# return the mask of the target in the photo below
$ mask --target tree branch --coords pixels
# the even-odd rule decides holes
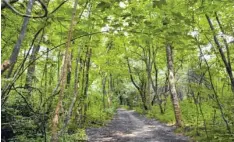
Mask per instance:
[[[10,4],[11,2],[9,4],[8,0],[3,0],[2,4],[0,5],[2,6],[4,2],[6,6],[7,6],[16,14],[23,17],[34,18],[42,18],[47,17],[48,13],[47,7],[46,6],[41,0],[37,0],[40,4],[44,11],[44,14],[40,16],[34,16],[26,14],[21,13],[17,10]]]
[[[2,10],[7,7],[7,3],[9,4],[13,4],[16,3],[18,0],[5,0],[1,2],[1,10]],[[7,2],[7,3],[6,2]]]

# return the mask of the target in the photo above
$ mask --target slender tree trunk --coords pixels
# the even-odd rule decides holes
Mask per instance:
[[[130,79],[133,84],[140,94],[144,109],[147,110],[148,110],[148,107],[146,103],[145,94],[145,90],[141,90],[144,88],[144,82],[141,83],[141,87],[138,86],[135,82],[133,78],[133,77],[130,65],[129,60],[127,57],[127,62],[130,78]]]
[[[89,81],[89,77],[90,63],[92,51],[89,47],[87,50],[87,54],[86,52],[87,56],[86,54],[87,58],[86,63],[85,78],[85,86],[84,91],[85,99],[88,95],[87,92],[88,94]]]
[[[81,47],[79,45],[78,53],[78,57],[76,59],[75,75],[74,84],[74,95],[72,99],[71,105],[70,105],[68,113],[65,119],[64,125],[60,133],[61,134],[63,133],[67,126],[70,120],[70,118],[72,115],[72,111],[74,106],[77,99],[77,98],[79,91],[79,67],[78,68],[79,64],[81,51]]]
[[[163,105],[163,112],[165,113],[166,112],[167,98],[168,97],[167,92],[171,91],[170,90],[169,88],[168,75],[169,74],[165,73],[165,79],[164,86],[163,90],[164,88],[163,93],[163,98],[164,96],[163,100],[161,96],[162,103],[163,102],[164,102]]]
[[[157,86],[158,74],[158,70],[156,70],[155,75],[155,85],[151,76],[151,81],[152,87],[154,91],[154,95],[152,100],[151,103],[152,107],[154,104],[156,98],[158,102],[159,100],[160,102],[159,97],[157,91]]]
[[[70,120],[70,118],[72,115],[72,111],[74,106],[77,99],[79,87],[78,88],[79,80],[79,74],[78,69],[79,57],[77,57],[76,62],[75,73],[74,88],[74,97],[73,95],[72,101],[69,107],[68,113],[65,119],[64,125],[60,133],[61,134],[63,133],[67,126]]]
[[[144,109],[147,110],[149,109],[149,105],[151,105],[147,103],[149,103],[147,99],[147,83],[148,83],[146,78],[144,76],[143,79],[141,81],[140,92],[139,90],[141,97],[142,95],[142,100]]]
[[[110,72],[110,77],[109,75],[110,79],[110,83],[109,81],[110,85],[110,90],[113,94],[114,90],[114,82],[112,74]]]
[[[148,54],[148,62],[146,62],[147,66],[147,70],[148,74],[149,84],[151,83],[154,93],[153,99],[151,101],[151,106],[153,106],[155,101],[155,99],[157,99],[161,114],[163,114],[162,102],[158,94],[158,71],[155,59],[156,57],[157,51],[153,50],[152,61],[151,63],[151,51],[149,48],[148,52],[149,56]],[[152,66],[154,66],[155,74],[155,85],[153,79],[151,75],[152,70]],[[148,89],[150,89],[149,87]]]
[[[23,25],[22,25],[20,34],[19,35],[18,39],[11,54],[10,59],[3,62],[1,67],[1,71],[2,75],[10,66],[10,69],[7,76],[9,78],[11,76],[14,66],[15,62],[16,63],[20,49],[22,43],[24,39],[26,33],[27,27],[29,20],[29,18],[28,17],[24,17]],[[29,0],[26,11],[26,15],[30,15],[33,7],[33,3],[34,5],[35,0]]]
[[[102,97],[103,101],[102,99],[103,103],[103,108],[105,109],[106,107],[105,103],[106,89],[106,77],[105,74],[102,80],[102,86],[103,98]]]
[[[230,134],[232,133],[231,130],[231,129],[229,125],[228,118],[227,120],[225,116],[227,115],[224,113],[224,112],[223,108],[218,96],[217,92],[213,83],[212,75],[211,74],[210,67],[206,59],[204,58],[205,64],[206,64],[209,77],[212,90],[213,90],[215,100],[219,108],[221,115],[222,118],[226,125],[227,132]],[[201,45],[198,45],[201,55],[204,57],[204,55],[200,46]]]
[[[112,107],[111,106],[111,97],[110,84],[110,79],[111,78],[107,77],[107,93],[106,97],[107,95],[107,100],[108,108]],[[109,64],[109,63],[108,62],[108,64]],[[108,75],[107,74],[107,76],[108,76]]]
[[[151,58],[151,54],[150,45],[148,48],[148,56],[146,62],[147,79],[146,88],[146,94],[145,92],[146,96],[146,102],[149,103],[150,103],[151,97],[151,87],[150,87],[152,83],[151,80],[152,76],[151,75],[152,69]],[[151,105],[148,105],[148,108],[151,109]]]
[[[232,68],[231,65],[230,53],[229,46],[227,42],[227,41],[223,35],[222,38],[225,45],[227,57],[227,61],[230,68]],[[215,12],[216,20],[222,33],[225,34],[226,34],[224,30],[220,20],[218,16],[217,12]]]
[[[47,67],[49,56],[49,48],[47,48],[46,58],[45,69],[45,74],[44,87],[45,89],[43,97],[44,99],[44,101],[45,103],[47,98],[47,88],[48,90],[47,81]],[[45,117],[46,113],[45,115],[47,107],[47,106],[46,102],[45,104],[43,108],[43,118],[44,124],[43,122],[44,126],[43,124],[44,131],[45,141],[46,142],[47,137],[46,130],[48,126],[46,125],[47,123],[47,119],[49,119]]]
[[[206,13],[206,17],[209,24],[210,28],[211,29],[213,33],[213,37],[216,45],[218,48],[219,52],[221,56],[221,58],[225,66],[227,74],[228,74],[231,84],[232,90],[234,93],[234,79],[232,71],[231,64],[227,61],[231,59],[226,60],[228,59],[225,57],[225,54],[220,43],[219,42],[217,37],[214,32],[214,30],[215,30],[213,25],[208,15]],[[228,51],[229,52],[228,47],[227,45],[226,47],[227,51],[227,53]],[[228,54],[228,58],[229,57],[229,53]]]
[[[84,60],[82,59],[81,58],[80,63],[82,67],[81,69],[82,69],[81,73],[82,71],[82,75],[81,79],[82,77],[81,82],[81,94],[82,92],[81,96],[80,111],[80,122],[82,126],[84,119],[84,112],[83,114],[84,106],[84,94],[85,80],[85,73],[86,63],[85,65],[87,58],[86,60],[86,56]]]
[[[87,58],[86,63],[85,78],[85,82],[84,95],[84,99],[86,100],[88,96],[89,81],[89,76],[90,64],[92,52],[92,49],[91,48],[87,48],[86,56]],[[84,124],[86,120],[86,113],[88,109],[88,104],[85,100],[84,107],[84,122],[83,120]]]
[[[108,91],[109,89],[108,93],[109,91],[108,96],[108,104],[110,108],[112,106],[112,102],[113,88],[113,84],[112,75],[110,72],[109,79],[109,85],[108,89],[109,87]]]
[[[84,66],[82,62],[81,56],[80,54],[79,67],[79,71],[78,84],[79,88],[78,93],[80,92],[79,99],[77,103],[77,106],[74,108],[76,108],[76,112],[75,119],[78,125],[80,126],[82,119],[82,110],[83,100],[82,96],[83,98],[82,94],[83,90],[82,88],[83,84],[83,77],[82,79],[83,70]]]
[[[172,48],[170,44],[167,44],[166,47],[167,63],[168,68],[169,82],[170,89],[172,100],[175,116],[176,121],[176,125],[179,127],[181,127],[183,125],[182,122],[182,117],[179,103],[178,96],[176,90],[175,81],[174,72],[173,61]]]
[[[36,62],[32,62],[34,63],[28,67],[28,71],[26,76],[26,80],[25,87],[29,89],[30,90],[31,90],[30,88],[32,85],[35,74],[35,70]],[[37,45],[33,47],[31,55],[29,61],[30,62],[34,61],[36,58],[36,56],[40,48],[40,45]]]
[[[68,58],[68,64],[67,69],[68,67],[67,71],[68,69],[67,76],[67,86],[65,87],[69,87],[71,79],[72,65],[72,52],[71,52]]]
[[[48,71],[49,57],[49,51],[48,53],[49,49],[50,48],[46,48],[47,51],[46,56],[46,60],[44,68],[44,73],[45,79],[44,86],[47,91],[47,83]]]
[[[197,97],[195,98],[194,94],[193,96],[195,105],[196,105],[197,108],[198,106],[197,110],[198,108],[200,112],[203,120],[203,123],[206,135],[208,141],[210,140],[207,129],[207,125],[206,120],[204,116],[204,115],[201,102],[200,99],[200,91],[197,92]],[[205,74],[206,74],[206,70],[205,72],[202,72],[201,75],[200,79],[198,83],[199,86],[203,83]],[[203,56],[203,55],[202,51],[200,47],[200,45],[198,45],[198,47],[200,51],[200,57],[204,57]],[[201,58],[198,60],[200,60],[199,64],[199,68],[202,69],[202,62]],[[195,39],[198,43],[198,39],[196,38]]]
[[[54,142],[58,142],[58,135],[57,131],[59,122],[59,115],[60,109],[62,105],[62,101],[63,99],[65,86],[66,82],[67,72],[68,59],[71,51],[70,52],[70,47],[71,41],[70,41],[72,37],[73,25],[74,27],[76,23],[75,22],[76,9],[78,4],[78,0],[76,0],[74,4],[74,6],[72,16],[70,27],[68,34],[67,42],[66,46],[65,57],[63,66],[61,75],[60,90],[59,98],[55,111],[54,116],[52,122],[52,134],[51,141]]]
[[[153,83],[151,81],[152,76],[151,75],[152,70],[151,55],[151,51],[150,47],[151,48],[149,44],[146,50],[144,47],[140,46],[142,48],[144,57],[143,57],[144,59],[143,60],[146,66],[146,71],[147,75],[146,82],[144,82],[146,86],[145,87],[145,88],[141,90],[144,90],[144,96],[145,102],[146,104],[150,104],[151,98],[151,92],[150,88],[151,90],[150,86],[152,86],[149,84]],[[148,109],[152,108],[151,107],[151,105],[148,105]]]
[[[60,76],[60,61],[61,51],[59,51],[57,55],[57,78],[59,82]]]
[[[90,62],[91,54],[91,50],[88,46],[86,52],[85,56],[85,60],[83,62],[82,80],[82,84],[81,88],[82,86],[81,92],[83,92],[82,98],[81,109],[81,116],[80,120],[81,124],[84,124],[86,120],[86,114],[87,108],[88,106],[86,101],[84,100],[86,100],[88,96],[89,74]]]
[[[154,85],[153,80],[151,76],[152,87],[154,91],[154,96],[151,102],[152,107],[153,106],[155,101],[155,99],[157,99],[159,108],[160,109],[160,113],[163,114],[164,112],[162,105],[162,101],[158,93],[158,70],[156,66],[157,65],[153,65],[155,66],[155,83]]]

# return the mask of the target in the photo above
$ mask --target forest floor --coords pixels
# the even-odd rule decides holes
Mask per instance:
[[[141,115],[136,112],[132,110],[118,109],[116,115],[115,115],[113,120],[104,127],[98,128],[91,128],[87,129],[88,141],[93,142],[188,142],[190,138],[177,134],[174,133],[175,127],[169,126],[167,126],[164,124],[154,120],[146,118],[145,116]]]

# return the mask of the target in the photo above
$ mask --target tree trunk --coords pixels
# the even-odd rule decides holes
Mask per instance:
[[[30,89],[32,86],[33,80],[35,77],[35,68],[36,62],[32,62],[34,63],[32,64],[28,67],[28,71],[27,73],[25,87],[28,88],[29,92],[30,91],[32,90]],[[29,62],[31,62],[35,60],[36,58],[36,56],[40,48],[40,45],[37,45],[33,47]]]
[[[82,123],[84,124],[86,121],[86,115],[88,108],[88,104],[85,100],[87,99],[88,95],[89,79],[89,78],[90,62],[92,53],[92,49],[88,47],[87,48],[86,55],[85,64],[85,68],[84,73],[85,71],[84,76],[84,94],[83,98],[84,96],[83,100],[84,98],[83,114],[83,118]]]
[[[152,107],[154,105],[155,99],[157,99],[159,108],[160,109],[160,113],[163,114],[164,112],[162,105],[162,101],[158,93],[158,70],[156,66],[156,63],[154,63],[155,73],[155,85],[151,76],[152,87],[154,91],[154,96],[151,102]]]
[[[72,52],[71,52],[68,58],[68,64],[67,69],[68,67],[67,71],[68,69],[67,76],[67,86],[65,87],[69,87],[71,80],[72,64]]]
[[[182,117],[179,103],[178,96],[176,91],[175,82],[174,72],[173,61],[172,48],[170,44],[167,44],[166,47],[167,64],[168,68],[169,82],[171,96],[174,110],[175,117],[176,121],[176,125],[179,127],[181,127],[183,125],[182,122]]]
[[[127,62],[130,78],[130,79],[133,84],[140,94],[144,109],[147,110],[148,110],[148,107],[146,103],[145,92],[145,91],[141,89],[144,88],[144,82],[141,83],[141,87],[138,86],[135,82],[133,78],[133,77],[130,65],[129,60],[127,57]]]
[[[109,79],[109,87],[108,100],[109,107],[113,106],[112,105],[112,101],[113,89],[113,82],[112,75],[110,72]]]
[[[88,95],[87,92],[88,94],[89,81],[89,77],[90,63],[92,53],[92,49],[88,48],[87,51],[86,55],[87,57],[86,63],[85,78],[85,84],[84,93],[85,99]]]
[[[69,107],[68,113],[65,119],[63,128],[62,129],[60,133],[61,134],[63,133],[67,126],[69,122],[70,118],[72,115],[72,111],[74,106],[77,99],[78,93],[79,87],[78,89],[79,79],[78,81],[79,77],[78,66],[79,60],[79,56],[76,60],[75,76],[74,87],[74,95],[72,99],[72,101]]]
[[[146,91],[145,96],[146,94],[146,100],[147,104],[150,103],[151,97],[151,87],[150,87],[152,82],[151,81],[152,75],[151,77],[152,67],[151,58],[151,54],[150,45],[148,48],[148,56],[145,58],[147,58],[146,63],[147,79],[146,86]],[[151,105],[148,105],[148,108],[151,109]],[[146,54],[147,56],[147,53]]]
[[[76,59],[75,75],[74,84],[74,97],[73,95],[72,101],[69,107],[69,110],[64,122],[64,125],[60,133],[61,134],[63,133],[69,122],[70,118],[72,115],[72,111],[74,106],[77,99],[77,98],[79,91],[79,67],[78,68],[79,64],[78,66],[79,63],[81,51],[81,47],[79,45],[78,53],[78,57]]]
[[[78,0],[76,0],[74,4],[74,5],[70,27],[68,34],[67,42],[66,46],[65,57],[63,66],[61,75],[60,90],[61,88],[58,101],[55,111],[54,116],[52,122],[52,132],[51,141],[54,142],[58,142],[58,134],[57,132],[59,120],[59,114],[62,103],[63,98],[64,94],[64,91],[66,82],[67,72],[68,58],[71,53],[70,47],[72,35],[73,27],[76,23],[75,22],[76,9],[78,4]]]
[[[225,114],[222,106],[223,106],[220,101],[217,92],[213,83],[212,75],[210,69],[210,67],[206,59],[204,58],[205,64],[206,64],[209,77],[210,81],[210,84],[213,91],[215,100],[219,108],[221,115],[222,118],[226,125],[227,132],[230,134],[232,133],[231,130],[230,126],[229,125],[228,119],[226,119],[226,114]],[[201,45],[198,45],[200,52],[200,54],[204,57],[204,55],[200,46]]]
[[[228,59],[226,58],[223,50],[221,45],[218,40],[217,36],[215,35],[214,30],[215,30],[213,25],[208,15],[206,13],[206,17],[209,24],[210,28],[211,29],[213,33],[213,37],[216,45],[218,48],[219,52],[221,56],[221,58],[225,66],[226,70],[227,73],[230,79],[232,91],[234,92],[234,79],[232,71],[231,64],[227,61],[231,59],[226,60]],[[228,50],[229,52],[228,47],[226,47],[227,51],[228,52]],[[228,53],[228,57],[229,57],[229,53]]]
[[[153,65],[155,72],[155,85],[153,80],[151,75],[150,78],[153,90],[154,90],[154,95],[152,100],[151,103],[152,107],[154,105],[155,99],[157,99],[161,114],[162,114],[164,113],[162,105],[162,101],[158,93],[158,70],[156,62],[156,57],[157,51],[153,51],[153,60],[152,58]]]
[[[102,100],[103,102],[103,106],[104,110],[106,107],[105,103],[106,89],[106,77],[105,74],[102,80],[102,90],[103,96]]]
[[[10,68],[9,72],[7,76],[8,78],[10,77],[14,67],[14,65],[17,60],[21,45],[25,36],[29,19],[28,17],[24,17],[23,25],[22,25],[20,34],[19,35],[18,39],[11,54],[10,59],[3,62],[1,67],[1,71],[2,75],[10,66]],[[26,15],[30,15],[32,10],[33,5],[35,1],[36,0],[29,0],[26,11]]]

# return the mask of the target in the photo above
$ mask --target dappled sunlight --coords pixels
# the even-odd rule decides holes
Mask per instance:
[[[110,124],[105,127],[97,129],[92,129],[88,131],[88,135],[89,133],[90,135],[89,141],[95,140],[106,141],[119,141],[123,142],[127,141],[136,142],[134,141],[141,142],[150,141],[155,142],[159,142],[171,140],[176,141],[182,141],[186,142],[188,138],[182,136],[178,136],[172,133],[172,127],[169,127],[158,122],[153,120],[150,120],[138,114],[133,110],[130,110],[118,109],[118,114]]]
[[[145,125],[147,126],[144,126],[141,128],[134,130],[129,134],[124,133],[120,132],[116,132],[115,134],[116,136],[125,137],[134,137],[145,136],[149,136],[149,137],[153,135],[154,134],[149,132],[152,132],[158,129],[159,128],[154,127],[156,126],[153,127],[149,125]]]
[[[7,142],[17,141],[21,142],[28,141],[74,142],[82,140],[93,142],[176,142],[189,141],[190,137],[195,141],[234,141],[234,85],[234,0],[2,0],[1,5],[1,97],[1,141]]]

